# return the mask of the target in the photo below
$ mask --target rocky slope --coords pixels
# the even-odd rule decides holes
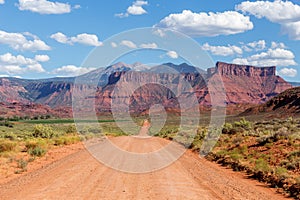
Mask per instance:
[[[273,98],[272,98],[265,103],[248,109],[242,113],[240,114],[243,115],[264,114],[280,116],[287,116],[300,115],[300,87],[295,87],[297,88],[292,88],[285,91],[281,93],[277,96]]]

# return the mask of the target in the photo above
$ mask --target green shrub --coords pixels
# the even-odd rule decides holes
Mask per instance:
[[[17,167],[23,170],[24,171],[28,170],[27,169],[28,161],[27,161],[22,158],[18,160],[17,161]]]
[[[232,124],[230,123],[225,123],[222,130],[222,133],[227,134],[229,134],[231,129],[233,128]]]
[[[234,126],[236,127],[240,127],[246,130],[248,130],[252,127],[252,123],[248,121],[244,118],[243,117],[240,121],[234,122]]]
[[[33,133],[33,137],[40,138],[51,138],[55,136],[54,130],[49,126],[47,125],[37,124],[39,125],[35,125]]]
[[[263,158],[260,158],[256,160],[255,165],[255,171],[259,172],[263,172],[265,173],[270,171],[270,168],[268,164]]]
[[[0,152],[2,152],[13,151],[15,148],[16,147],[16,143],[8,140],[0,140]]]
[[[73,133],[77,133],[77,130],[75,125],[69,125],[66,129],[66,133],[69,134]]]
[[[287,178],[288,176],[288,170],[286,168],[282,167],[277,167],[275,171],[275,173],[278,177],[282,179],[283,178]]]
[[[242,159],[244,157],[240,154],[235,152],[230,154],[230,158],[235,161],[238,161]]]
[[[54,145],[58,145],[56,146],[63,145],[67,145],[74,144],[80,141],[80,137],[78,136],[60,136],[62,137],[55,138],[54,141]]]
[[[46,154],[47,150],[43,148],[42,148],[39,146],[36,147],[28,150],[28,153],[32,156],[42,157],[42,156]]]

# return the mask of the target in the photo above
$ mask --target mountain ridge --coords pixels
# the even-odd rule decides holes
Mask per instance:
[[[119,87],[120,80],[124,82],[134,82],[140,84],[161,81],[170,83],[171,87],[177,91],[181,91],[182,84],[178,81],[180,76],[183,76],[191,86],[191,90],[178,95],[184,96],[195,95],[200,105],[208,106],[211,104],[210,93],[206,85],[218,76],[222,79],[226,92],[226,104],[230,105],[239,104],[258,104],[263,103],[283,91],[293,87],[283,79],[275,74],[276,66],[266,67],[258,67],[252,66],[231,64],[223,62],[217,62],[215,68],[209,68],[206,72],[196,67],[183,63],[178,65],[170,63],[149,67],[140,63],[135,63],[132,65],[120,62],[105,68],[100,68],[93,71],[77,77],[60,78],[56,78],[36,80],[30,80],[11,78],[0,78],[0,102],[10,103],[14,102],[35,103],[46,105],[53,108],[63,106],[72,107],[72,95],[74,88],[96,93],[91,95],[91,98],[95,98],[98,105],[104,106],[103,110],[109,111],[109,108],[113,92]],[[139,110],[152,100],[163,96],[167,90],[155,86],[154,88],[148,87],[145,89],[141,88],[138,92],[139,99],[133,99]],[[157,97],[149,98],[149,90],[158,95]],[[119,100],[130,99],[130,94],[128,93]],[[166,99],[167,103],[171,105],[174,100]]]

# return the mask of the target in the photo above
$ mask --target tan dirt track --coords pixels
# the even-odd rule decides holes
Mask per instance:
[[[193,199],[197,200],[201,199],[222,199],[226,200],[239,199],[275,200],[286,199],[281,194],[276,194],[274,189],[270,189],[265,185],[254,180],[249,179],[244,175],[237,173],[201,158],[196,154],[190,151],[186,151],[182,157],[172,164],[167,167],[157,171],[141,174],[134,174],[121,172],[110,168],[102,164],[98,161],[86,150],[81,150],[52,163],[38,170],[17,178],[5,184],[0,185],[0,199],[89,199],[177,199]],[[111,142],[128,151],[137,152],[144,151],[142,152],[153,151],[153,147],[162,147],[169,142],[159,138],[143,138],[123,137],[110,138]]]

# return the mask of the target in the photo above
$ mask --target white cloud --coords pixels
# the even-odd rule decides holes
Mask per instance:
[[[235,9],[241,11],[245,13],[249,13],[259,18],[265,17],[266,18],[272,22],[278,23],[293,22],[300,20],[300,6],[289,1],[287,1],[275,0],[274,2],[266,1],[256,1],[252,2],[248,1],[243,2],[235,7]]]
[[[156,49],[158,47],[156,43],[144,43],[146,44],[142,44],[141,43],[140,48]]]
[[[111,42],[111,46],[114,48],[116,48],[118,46],[115,42]]]
[[[228,45],[229,46],[212,46],[207,43],[206,42],[203,46],[202,44],[202,49],[206,51],[210,51],[212,54],[222,56],[229,56],[237,54],[243,54],[243,50],[240,47]]]
[[[4,4],[5,2],[5,0],[0,0],[0,4]]]
[[[236,6],[236,10],[240,10],[240,11],[254,15],[258,18],[262,18],[264,17],[273,23],[277,23],[281,25],[282,31],[283,33],[288,34],[290,38],[296,40],[300,40],[300,6],[290,1],[275,0],[274,2],[266,1],[253,1],[255,2],[246,1]]]
[[[18,8],[23,11],[26,10],[42,14],[59,14],[70,13],[71,11],[71,7],[69,4],[57,2],[53,2],[46,0],[19,0]]]
[[[158,36],[161,37],[165,37],[166,34],[165,31],[159,28],[156,28],[153,32],[153,34]]]
[[[12,48],[16,50],[27,51],[25,50],[31,51],[46,50],[50,50],[51,48],[45,42],[41,40],[36,36],[30,33],[11,33],[3,31],[0,30],[0,44],[4,44],[8,45]]]
[[[257,51],[260,51],[265,49],[266,48],[266,44],[265,40],[258,40],[260,41],[255,41],[247,44],[247,46]]]
[[[75,9],[80,9],[82,7],[80,5],[76,5],[72,7]]]
[[[178,52],[172,51],[168,51],[167,54],[170,58],[177,59],[179,57],[177,53]]]
[[[281,25],[282,32],[285,34],[288,34],[291,39],[296,40],[300,40],[300,22],[294,22],[290,23],[286,23]]]
[[[36,61],[41,62],[46,62],[50,60],[50,57],[47,55],[36,55],[35,58]]]
[[[39,72],[37,73],[45,72],[45,71],[37,58],[39,57],[39,59],[41,55],[38,55],[35,59],[27,58],[23,57],[25,56],[19,55],[15,56],[10,53],[5,53],[7,54],[0,55],[0,72],[4,72],[10,74],[21,74],[27,72]]]
[[[51,73],[56,74],[59,76],[76,76],[84,74],[96,69],[97,68],[91,68],[79,67],[72,65],[67,65],[56,69]]]
[[[60,43],[74,45],[72,44],[78,43],[90,46],[102,46],[103,44],[104,43],[100,42],[97,36],[98,35],[83,33],[73,37],[69,37],[62,33],[61,32],[57,32],[57,33],[51,35],[50,38],[51,38],[55,40]]]
[[[131,41],[127,40],[122,40],[124,41],[121,41],[120,45],[126,46],[130,48],[137,48],[136,44]]]
[[[56,33],[51,35],[50,38],[51,38],[57,41],[57,42],[67,44],[65,43],[70,43],[69,39],[70,40],[67,36],[60,32],[58,32]]]
[[[185,33],[191,36],[195,36],[199,37],[204,36],[209,36],[228,35],[240,33],[253,29],[253,24],[250,20],[250,18],[239,13],[234,11],[228,11],[221,13],[215,13],[211,12],[207,13],[202,12],[200,13],[194,13],[189,10],[185,10],[181,13],[177,14],[171,14],[160,21],[155,27],[168,28],[181,32]]]
[[[122,13],[116,14],[114,15],[121,18],[126,17],[128,17],[130,15],[142,15],[147,13],[147,11],[142,7],[149,4],[148,3],[147,1],[139,0],[138,0],[134,2],[133,1],[132,5],[127,8],[126,13]]]
[[[260,66],[288,66],[297,65],[297,64],[294,59],[295,58],[294,53],[290,51],[285,49],[275,48],[277,49],[269,49],[265,52],[264,52],[250,56],[246,58],[237,58],[232,61],[233,63]]]
[[[291,77],[296,77],[297,75],[297,70],[292,68],[283,68],[278,71],[278,75],[282,76]]]
[[[27,71],[36,72],[40,73],[45,72],[45,71],[41,64],[37,63],[36,64],[30,65],[29,65],[24,69]]]
[[[101,46],[102,44],[103,43],[99,41],[97,36],[93,34],[92,34],[82,33],[84,34],[79,34],[75,37],[72,37],[71,40],[72,43],[78,43],[87,45],[92,46]]]
[[[278,43],[273,41],[271,43],[271,48],[274,49],[279,48],[283,49],[287,48],[285,44],[281,42]]]

